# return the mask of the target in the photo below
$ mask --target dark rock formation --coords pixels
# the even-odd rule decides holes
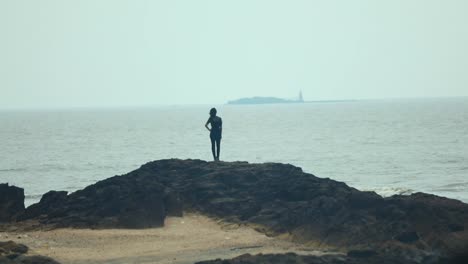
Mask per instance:
[[[166,215],[182,216],[182,207],[178,194],[171,189],[162,185],[155,180],[151,180],[129,176],[119,176],[101,181],[84,189],[68,195],[64,192],[52,191],[45,194],[39,203],[31,205],[18,220],[39,219],[42,224],[52,225],[56,227],[128,228],[138,228],[159,227],[163,226]]]
[[[347,256],[353,258],[367,258],[375,256],[378,254],[376,251],[369,249],[363,249],[359,250],[352,250],[347,253]]]
[[[28,251],[28,247],[24,245],[16,243],[12,241],[5,242],[0,242],[0,264],[59,264],[58,262],[50,258],[42,256],[31,256],[25,255]]]
[[[4,255],[9,254],[23,254],[27,253],[28,249],[28,247],[24,245],[15,243],[16,242],[10,241],[6,241],[8,242],[0,242],[0,254]]]
[[[228,221],[250,225],[270,236],[287,235],[294,240],[314,247],[361,250],[370,249],[386,255],[396,252],[405,258],[420,262],[432,255],[450,256],[461,255],[468,250],[468,205],[456,200],[420,193],[407,196],[396,196],[384,198],[372,192],[362,192],[336,181],[317,177],[291,165],[271,163],[261,164],[251,164],[244,162],[224,162],[214,163],[195,160],[162,160],[149,163],[126,175],[109,178],[69,195],[59,192],[52,192],[45,195],[41,202],[28,208],[20,220],[38,219],[42,224],[63,227],[123,227],[138,228],[162,226],[166,215],[181,215],[183,210],[197,212]]]
[[[18,214],[22,213],[25,209],[24,204],[24,189],[13,186],[9,186],[8,184],[0,184],[0,222],[9,222],[14,220]]]
[[[395,257],[387,256],[375,256],[363,258],[355,258],[347,256],[337,255],[311,256],[302,256],[291,253],[285,254],[265,254],[253,255],[247,254],[228,260],[223,260],[219,259],[208,261],[197,262],[196,264],[276,264],[280,263],[295,264],[397,264],[416,264],[416,262]]]
[[[27,208],[29,209],[17,218],[20,220],[37,217],[51,212],[53,210],[62,206],[62,203],[66,200],[67,196],[67,191],[50,191],[43,195],[39,203],[34,204]]]
[[[468,254],[464,256],[458,256],[451,258],[445,258],[441,259],[429,257],[422,261],[417,262],[412,260],[402,258],[397,255],[379,255],[374,252],[371,255],[369,250],[367,253],[356,256],[350,256],[354,254],[348,254],[347,256],[339,255],[307,256],[303,256],[292,253],[280,254],[261,254],[255,255],[245,254],[232,259],[221,260],[220,259],[198,262],[194,264],[276,264],[280,263],[295,264],[415,264],[419,263],[436,264],[464,264],[468,263]]]

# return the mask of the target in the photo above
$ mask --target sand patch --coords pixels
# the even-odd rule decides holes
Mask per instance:
[[[63,263],[185,263],[193,263],[197,261],[220,258],[231,258],[246,253],[256,254],[261,253],[274,253],[295,252],[301,254],[319,254],[321,253],[291,242],[269,237],[248,227],[242,226],[224,226],[209,218],[198,215],[190,214],[181,218],[175,217],[166,218],[165,228],[142,229],[138,230],[128,229],[110,229],[102,230],[80,229],[62,229],[47,231],[39,231],[15,233],[0,232],[0,241],[11,240],[29,246],[32,254],[38,254],[51,257]]]

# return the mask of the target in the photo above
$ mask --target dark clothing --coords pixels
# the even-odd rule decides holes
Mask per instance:
[[[216,116],[213,116],[208,119],[207,123],[210,123],[211,125],[210,138],[213,140],[220,140],[222,137],[222,120],[220,117]]]
[[[211,143],[212,147],[212,151],[213,157],[215,161],[219,161],[220,151],[220,143],[222,136],[222,120],[220,117],[216,116],[212,116],[208,119],[207,123],[211,124],[210,135]]]
[[[210,132],[210,138],[211,140],[215,140],[220,141],[222,137],[221,134],[222,133],[216,133]]]

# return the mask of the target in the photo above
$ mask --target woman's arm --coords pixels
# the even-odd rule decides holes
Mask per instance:
[[[222,134],[222,120],[220,117],[220,131]]]
[[[210,124],[211,118],[209,118],[206,123],[205,126],[208,131],[212,131],[211,130],[208,126],[209,122]]]

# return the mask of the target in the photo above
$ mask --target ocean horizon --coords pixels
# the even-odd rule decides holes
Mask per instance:
[[[468,97],[448,98],[413,98],[294,104],[236,105],[214,105],[223,119],[223,137],[221,145],[221,161],[247,161],[251,163],[277,162],[289,163],[317,176],[344,182],[360,190],[374,191],[384,196],[425,192],[468,202],[468,105]],[[0,110],[0,154],[0,182],[25,188],[26,206],[37,202],[44,193],[51,190],[61,190],[72,192],[103,179],[129,172],[152,160],[174,158],[211,160],[209,136],[204,127],[211,105],[156,106],[95,108]]]

